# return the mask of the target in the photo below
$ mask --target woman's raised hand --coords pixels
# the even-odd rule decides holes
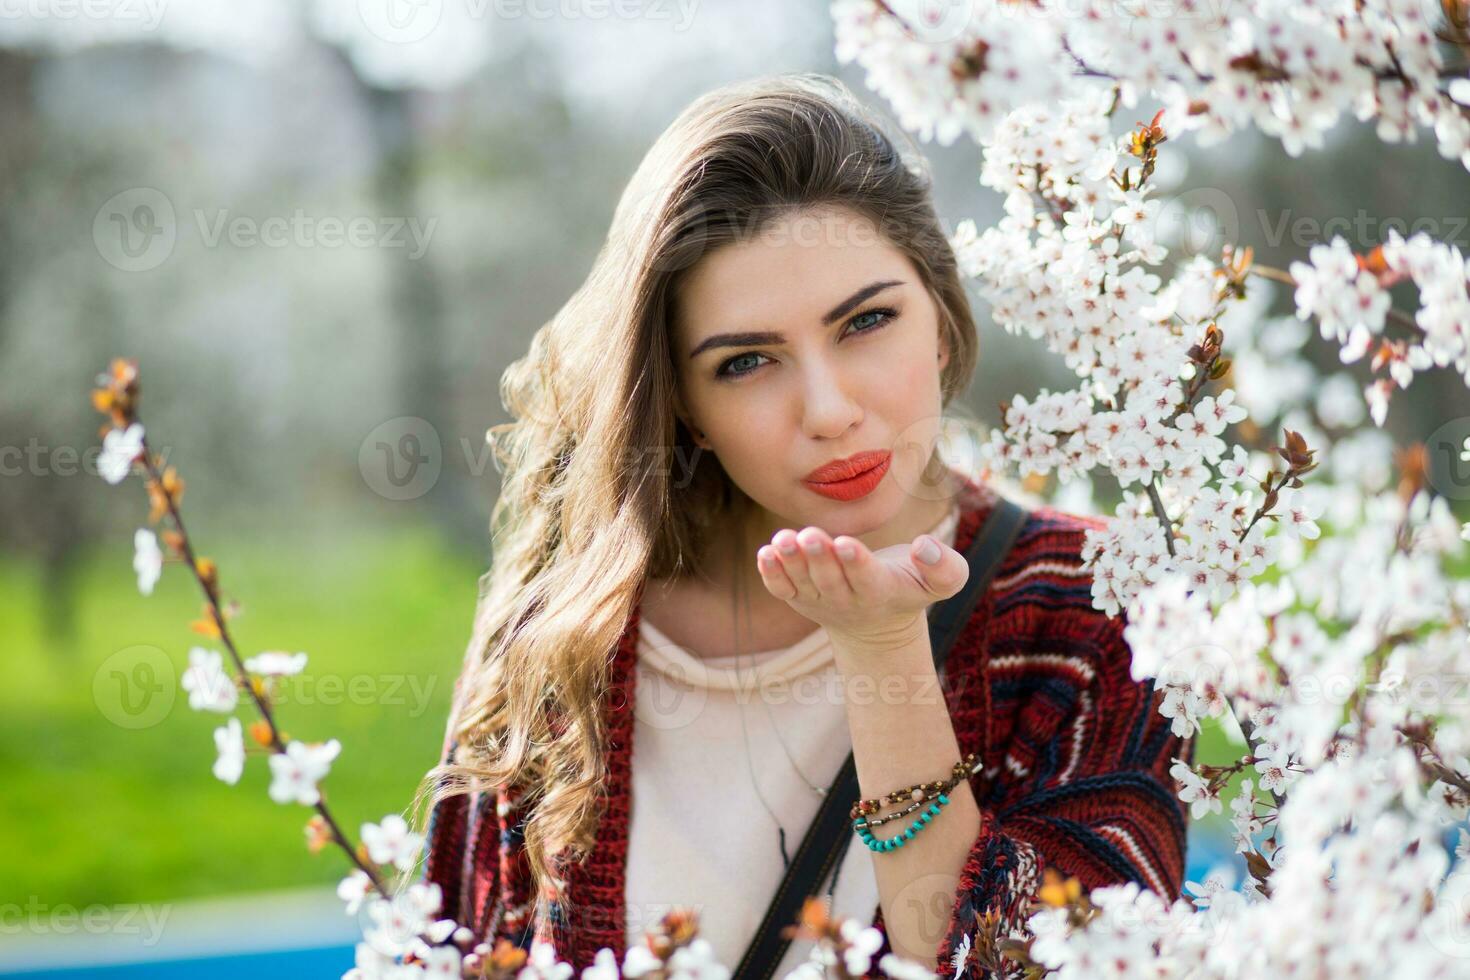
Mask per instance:
[[[968,579],[968,564],[963,555],[926,533],[910,542],[871,551],[858,539],[843,534],[834,539],[821,529],[810,525],[799,532],[784,528],[757,551],[757,565],[767,590],[804,616],[824,627],[833,638],[854,648],[877,653],[901,647],[927,631],[927,606],[956,594]]]

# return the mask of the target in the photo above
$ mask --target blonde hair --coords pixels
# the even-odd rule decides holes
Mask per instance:
[[[909,155],[900,154],[886,128],[837,78],[794,72],[742,81],[707,93],[687,107],[649,149],[618,202],[609,233],[585,282],[502,377],[501,398],[514,420],[488,432],[504,482],[490,521],[493,550],[446,733],[457,744],[454,757],[428,772],[417,800],[432,792],[431,804],[478,787],[515,786],[525,794],[524,845],[536,892],[565,900],[554,859],[582,860],[595,842],[605,770],[602,708],[610,661],[646,579],[701,570],[708,542],[743,505],[743,497],[715,460],[702,458],[678,414],[670,316],[679,281],[701,257],[785,215],[835,205],[871,219],[887,241],[909,258],[939,310],[939,330],[950,355],[940,379],[944,407],[968,386],[977,360],[977,334],[952,249],[934,209],[928,167],[908,139]],[[677,468],[693,458],[692,474]]]

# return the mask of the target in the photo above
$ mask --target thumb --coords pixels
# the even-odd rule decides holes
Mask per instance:
[[[924,534],[915,539],[910,545],[910,552],[913,563],[928,590],[940,599],[948,598],[958,592],[967,580],[969,573],[968,563],[960,553],[944,544],[932,535]]]

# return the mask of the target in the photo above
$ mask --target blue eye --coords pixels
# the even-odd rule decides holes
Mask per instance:
[[[879,319],[866,329],[855,331],[861,333],[870,332],[879,328],[890,320],[896,313],[890,309],[880,308],[858,314],[848,321],[849,325],[853,324],[866,317],[875,316]]]
[[[897,316],[897,312],[891,308],[881,307],[856,314],[847,321],[847,327],[867,320],[867,325],[854,329],[849,333],[864,334],[872,333],[881,329]],[[746,352],[729,358],[720,364],[716,371],[716,376],[722,378],[740,377],[752,373],[759,367],[758,363],[749,369],[738,371],[730,370],[731,366],[741,362],[747,358],[760,358],[766,356],[753,352]],[[868,320],[875,317],[877,320]]]
[[[723,362],[717,370],[717,376],[738,376],[751,372],[747,371],[732,371],[728,370],[731,365],[737,364],[743,361],[747,358],[757,358],[762,356],[752,352],[748,352],[731,358]]]

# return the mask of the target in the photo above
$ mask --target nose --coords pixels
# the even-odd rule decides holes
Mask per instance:
[[[810,438],[836,440],[864,418],[861,401],[855,395],[860,385],[854,377],[848,377],[833,361],[808,361],[801,388],[803,432]]]

